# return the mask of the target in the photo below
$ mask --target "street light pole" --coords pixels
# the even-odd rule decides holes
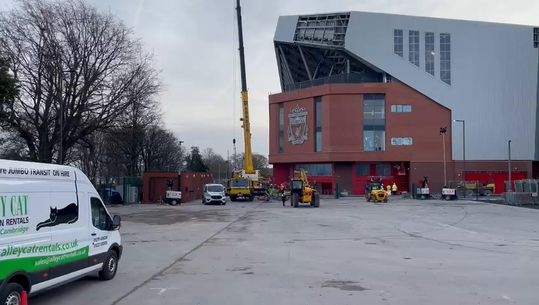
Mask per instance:
[[[237,169],[237,157],[236,144],[236,140],[234,137],[233,142],[233,147],[234,151],[233,160],[233,171],[234,173]]]
[[[465,187],[466,185],[466,158],[465,151],[466,153],[465,145],[466,141],[465,140],[465,120],[454,120],[454,122],[458,122],[463,124],[463,169],[462,174]],[[466,192],[464,192],[464,197],[466,197]]]
[[[58,164],[62,164],[64,163],[63,158],[64,160],[63,151],[63,143],[64,137],[63,132],[64,126],[64,106],[62,93],[63,89],[62,87],[63,83],[63,72],[60,66],[59,68],[58,79],[58,94],[59,110],[60,114],[59,118],[60,132],[60,141],[59,145]]]
[[[445,136],[447,131],[447,127],[441,127],[440,130],[440,134],[442,135],[443,147],[443,161],[444,179],[444,186],[442,187],[447,187],[447,177],[446,158],[446,153],[445,140]]]
[[[512,192],[512,177],[511,160],[511,140],[508,140],[508,165],[509,185],[508,192]]]

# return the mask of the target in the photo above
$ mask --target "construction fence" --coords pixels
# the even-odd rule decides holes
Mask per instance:
[[[103,183],[96,186],[98,192],[103,200],[105,204],[127,204],[140,203],[142,199],[142,177],[117,177],[113,178],[107,179],[107,183]]]
[[[527,179],[523,180],[512,181],[513,186],[512,191],[504,193],[504,197],[505,203],[513,205],[522,206],[530,205],[533,206],[539,206],[539,200],[538,196],[539,188],[539,180],[533,179]],[[509,186],[509,182],[507,180],[505,185]],[[510,188],[506,187],[507,191]]]

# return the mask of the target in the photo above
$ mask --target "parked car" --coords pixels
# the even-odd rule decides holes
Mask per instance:
[[[206,184],[203,189],[203,194],[202,203],[205,204],[209,204],[213,203],[223,205],[227,204],[226,203],[226,199],[225,188],[223,185],[219,184]]]

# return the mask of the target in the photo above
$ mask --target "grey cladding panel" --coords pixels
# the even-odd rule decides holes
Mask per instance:
[[[278,20],[277,28],[274,37],[274,41],[284,42],[288,42],[292,43],[294,40],[294,36],[297,23],[298,19],[298,16],[280,16]]]

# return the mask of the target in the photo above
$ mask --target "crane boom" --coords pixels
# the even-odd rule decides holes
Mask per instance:
[[[238,30],[239,46],[240,62],[242,89],[241,95],[242,97],[243,124],[245,151],[244,170],[246,174],[255,174],[255,170],[253,164],[252,153],[251,140],[250,121],[249,112],[248,95],[246,75],[245,62],[244,48],[243,39],[242,22],[240,0],[237,0],[237,5],[236,10],[237,14]]]

